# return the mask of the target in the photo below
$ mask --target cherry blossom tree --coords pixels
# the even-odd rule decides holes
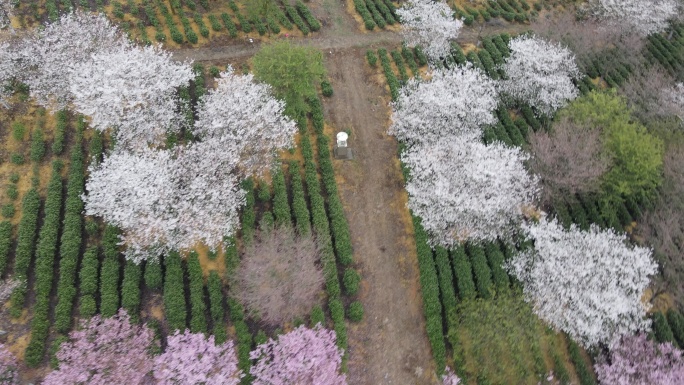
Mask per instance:
[[[612,24],[619,25],[628,30],[634,30],[639,32],[643,35],[659,32],[667,28],[669,20],[678,17],[682,5],[676,0],[595,0],[591,5],[592,14],[599,19],[605,20]]]
[[[187,328],[182,335],[177,329],[174,335],[168,337],[166,351],[154,359],[154,377],[160,385],[236,385],[240,383],[240,379],[244,376],[238,368],[237,358],[234,347],[233,342],[229,341],[217,346],[214,342],[214,336],[205,337],[202,333],[191,333]]]
[[[610,343],[623,335],[650,328],[650,323],[646,316],[647,306],[640,299],[650,281],[649,277],[656,273],[657,265],[652,258],[650,249],[628,245],[626,237],[611,230],[602,230],[594,225],[587,231],[582,231],[574,225],[567,231],[555,220],[542,219],[537,223],[524,224],[523,228],[534,242],[534,248],[518,254],[506,264],[506,269],[523,283],[525,299],[532,303],[538,316],[555,327],[564,331],[587,348],[602,343]]]
[[[46,376],[42,384],[47,385],[82,384],[96,385],[117,384],[140,384],[143,379],[152,369],[152,361],[148,351],[153,342],[153,332],[145,326],[139,326],[131,323],[129,317],[122,308],[114,317],[105,319],[98,315],[83,323],[80,330],[72,331],[69,336],[70,340],[61,344],[56,356],[59,362],[59,368]]]
[[[403,6],[395,11],[400,18],[404,29],[406,39],[409,45],[420,45],[424,48],[425,52],[432,61],[437,61],[441,58],[445,57],[449,53],[450,45],[450,40],[457,38],[463,24],[460,20],[456,20],[450,7],[443,0],[409,0],[403,4]]]
[[[509,78],[501,83],[503,91],[528,103],[542,112],[549,115],[578,96],[578,91],[572,81],[580,76],[573,53],[559,44],[553,44],[535,36],[519,36],[510,41],[511,55],[507,58],[503,67]]]
[[[19,380],[18,366],[16,358],[3,344],[0,344],[0,384],[7,385],[17,385],[20,383]]]
[[[244,192],[238,187],[238,180],[233,171],[236,159],[220,142],[212,139],[183,146],[179,146],[169,150],[140,149],[137,153],[118,151],[105,158],[102,163],[90,165],[90,177],[86,184],[87,195],[83,197],[87,215],[101,216],[108,222],[125,230],[121,240],[127,245],[126,257],[136,263],[172,249],[187,251],[201,241],[213,249],[222,243],[224,236],[232,234],[238,225],[237,210],[244,202]]]
[[[465,240],[493,240],[499,237],[507,238],[514,232],[522,218],[524,209],[532,204],[537,194],[537,178],[528,174],[523,163],[529,157],[518,148],[510,148],[500,143],[486,145],[478,141],[457,140],[429,145],[413,146],[400,157],[412,172],[406,187],[409,194],[408,207],[423,220],[423,225],[430,235],[432,243],[448,247]]]
[[[187,84],[194,76],[188,63],[176,63],[170,59],[171,54],[165,51],[159,46],[137,47],[121,46],[113,49],[91,55],[91,60],[77,64],[70,77],[70,90],[74,97],[74,104],[78,112],[90,117],[92,127],[101,131],[115,127],[117,146],[135,150],[146,146],[163,144],[167,132],[179,131],[181,118],[175,109],[178,103],[177,88]]]
[[[229,67],[226,72],[222,73],[216,88],[201,98],[198,109],[198,119],[195,124],[194,134],[205,139],[215,138],[226,146],[226,151],[232,151],[239,155],[239,167],[245,175],[260,174],[272,165],[276,150],[292,147],[294,143],[293,138],[297,130],[294,122],[283,114],[285,103],[273,97],[271,87],[265,84],[255,83],[252,74],[242,76],[238,75]]]
[[[445,385],[457,385],[461,383],[461,379],[456,375],[450,367],[446,367],[444,375],[442,377],[442,384]]]
[[[17,46],[16,39],[0,43],[0,106],[9,107],[8,100],[12,95],[13,84],[16,80],[21,79],[22,75],[26,69],[24,60],[22,60],[23,56]]]
[[[602,385],[640,385],[644,384],[673,385],[684,383],[684,360],[681,350],[677,349],[670,343],[659,344],[648,340],[645,334],[641,333],[634,336],[625,336],[611,344],[608,355],[603,357],[594,367],[599,381]]]
[[[680,120],[684,121],[684,83],[680,82],[669,88],[664,90],[662,95],[663,103],[666,107],[667,111],[677,116]]]
[[[319,323],[312,330],[303,325],[285,334],[279,336],[277,340],[271,339],[267,342],[258,346],[250,354],[250,358],[257,361],[251,368],[250,372],[254,378],[253,385],[313,385],[317,384],[336,385],[346,385],[346,376],[340,373],[342,360],[343,350],[336,346],[336,332],[324,329]]]
[[[12,5],[10,0],[0,0],[0,29],[4,29],[8,27],[11,28],[11,22],[10,18],[12,15],[12,10],[11,12]]]
[[[410,145],[418,143],[436,143],[440,141],[451,141],[461,137],[470,140],[479,140],[482,134],[481,126],[495,123],[497,119],[493,113],[498,103],[495,82],[478,69],[471,66],[434,70],[429,81],[410,80],[401,90],[398,100],[392,104],[392,122],[388,132]]]
[[[41,31],[22,42],[20,51],[26,70],[22,72],[21,80],[29,85],[32,95],[40,105],[52,110],[60,110],[67,106],[73,99],[71,82],[74,74],[80,71],[79,66],[92,66],[90,59],[92,55],[126,47],[130,50],[130,45],[115,26],[103,14],[99,15],[78,11],[63,15],[59,21],[49,24]],[[87,86],[102,85],[99,79],[92,79],[98,83],[91,83]]]

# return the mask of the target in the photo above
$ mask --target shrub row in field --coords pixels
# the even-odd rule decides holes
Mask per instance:
[[[320,22],[316,19],[308,8],[301,0],[297,0],[296,5],[295,3],[296,8],[299,13],[306,21],[310,27],[311,31],[315,32],[320,30],[321,26]]]
[[[384,28],[387,24],[385,20],[377,8],[373,0],[366,0],[366,7],[370,13],[375,23],[379,28],[384,29]]]
[[[382,48],[378,50],[378,54],[380,58],[384,73],[387,80],[388,85],[390,89],[390,93],[393,101],[394,101],[398,98],[400,85],[398,80],[391,67],[390,63],[389,58],[385,49]]]
[[[420,282],[423,299],[423,306],[426,322],[426,329],[431,346],[433,355],[437,366],[436,370],[438,374],[443,373],[446,365],[446,349],[443,332],[442,315],[442,306],[439,295],[439,282],[436,271],[431,249],[428,243],[428,236],[421,224],[420,219],[414,216],[413,220],[420,276]]]
[[[572,340],[568,337],[568,348],[570,359],[574,366],[580,382],[580,385],[597,385],[592,374],[591,365],[588,366],[587,363],[581,355],[579,346]]]
[[[460,245],[451,250],[451,257],[459,296],[461,300],[475,299],[476,295],[475,284],[473,280],[472,268],[463,246]]]
[[[394,50],[390,53],[398,69],[400,77],[403,82],[407,81],[409,77],[404,64],[404,61],[401,55],[398,50]]]
[[[223,303],[224,299],[221,280],[217,272],[213,270],[210,273],[207,284],[207,288],[209,296],[210,309],[210,313],[212,321],[212,333],[215,337],[215,343],[220,344],[226,341],[228,337],[224,323],[225,312]]]
[[[376,24],[371,13],[368,9],[365,0],[354,0],[355,9],[361,16],[364,22],[365,28],[370,31],[375,28]]]
[[[252,26],[240,12],[239,9],[233,0],[230,0],[228,3],[229,6],[234,13],[237,19],[240,26],[240,28],[243,32],[248,33],[252,31]]]
[[[99,264],[97,248],[95,247],[91,247],[84,253],[79,274],[79,287],[80,291],[79,314],[81,318],[90,318],[97,312],[95,296],[98,288],[98,276]]]
[[[223,12],[220,16],[224,26],[229,33],[230,37],[234,38],[237,37],[237,28],[235,24],[227,13]]]
[[[436,247],[434,252],[436,265],[439,279],[439,283],[442,301],[445,311],[448,312],[456,307],[457,302],[453,277],[448,251],[442,247]]]
[[[475,280],[478,295],[482,298],[487,299],[491,298],[493,294],[493,286],[491,278],[491,271],[488,264],[483,250],[481,246],[470,243],[466,247],[467,253],[469,254]]]
[[[182,330],[186,329],[187,312],[184,287],[182,263],[180,254],[176,251],[172,251],[164,258],[165,268],[165,274],[163,296],[166,317],[170,330]]]
[[[81,146],[80,131],[71,154],[71,160],[67,186],[67,192],[60,249],[59,279],[57,289],[57,296],[58,302],[55,309],[55,326],[58,332],[67,333],[71,328],[71,316],[76,295],[75,281],[82,240],[83,220],[81,214],[83,210],[83,204],[81,197],[84,191],[85,176],[84,161],[84,156]]]
[[[116,314],[120,306],[120,294],[119,290],[120,270],[119,252],[118,248],[119,236],[119,231],[115,226],[107,225],[105,228],[102,239],[102,249],[104,258],[101,265],[100,276],[100,313],[105,317],[111,317]]]
[[[672,343],[675,347],[679,347],[679,345],[665,315],[661,312],[656,312],[652,314],[653,328],[653,333],[656,341],[660,343]]]
[[[189,280],[191,316],[190,321],[190,330],[194,333],[207,333],[206,308],[206,304],[204,296],[204,281],[202,269],[199,261],[199,257],[197,253],[193,251],[187,256],[187,264]]]
[[[55,260],[58,249],[59,232],[62,202],[62,182],[60,174],[61,163],[54,162],[52,174],[48,187],[43,224],[41,228],[36,249],[35,276],[35,298],[34,313],[31,325],[31,339],[26,349],[25,360],[28,366],[36,367],[41,363],[44,353],[50,326],[49,319],[50,297],[53,281]]]
[[[126,261],[124,269],[122,285],[121,286],[121,306],[126,309],[132,320],[138,321],[139,316],[140,307],[141,301],[141,291],[140,287],[142,278],[141,266],[130,261]]]
[[[412,51],[405,45],[403,45],[401,50],[401,54],[403,58],[411,70],[412,73],[414,77],[420,76],[419,75],[419,69],[415,59]]]
[[[162,278],[161,260],[148,260],[145,265],[143,278],[145,283],[146,287],[152,290],[157,290],[162,288],[163,276]]]
[[[274,191],[273,200],[273,212],[276,224],[282,225],[286,224],[290,224],[292,220],[290,212],[290,207],[288,202],[287,187],[283,170],[279,167],[273,175],[273,187]]]
[[[310,213],[308,209],[301,177],[299,164],[295,161],[290,163],[289,170],[291,179],[292,199],[292,209],[298,234],[303,235],[309,234],[311,229],[310,218]]]
[[[253,238],[256,221],[255,210],[254,212],[255,202],[254,185],[252,179],[250,178],[244,181],[242,185],[243,190],[246,192],[245,199],[245,205],[243,208],[241,218],[242,224],[241,229],[243,241],[250,243]]]
[[[66,110],[60,110],[57,114],[57,119],[55,128],[54,139],[52,145],[52,151],[54,155],[60,155],[63,151],[64,147],[65,133],[68,123],[68,114]]]
[[[8,258],[12,240],[12,227],[11,222],[7,221],[2,221],[0,224],[0,276],[3,276],[6,271],[8,262]]]
[[[40,209],[40,198],[36,188],[31,188],[25,195],[22,202],[22,216],[18,228],[17,245],[15,251],[15,263],[14,270],[15,278],[24,281],[21,285],[14,290],[11,296],[12,304],[11,313],[12,317],[19,317],[24,304],[27,288],[25,282],[28,275],[28,271],[35,245],[36,234],[38,222],[38,217]]]
[[[497,293],[508,291],[509,285],[509,278],[506,272],[503,268],[504,259],[504,255],[496,242],[488,242],[484,247],[487,258],[492,275],[493,282]]]

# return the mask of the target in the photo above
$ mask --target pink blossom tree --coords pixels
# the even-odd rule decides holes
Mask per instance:
[[[43,382],[44,385],[63,385],[68,384],[81,385],[100,385],[123,384],[138,385],[152,369],[152,360],[149,354],[149,349],[153,342],[153,332],[145,326],[131,324],[130,318],[122,308],[114,317],[105,319],[98,315],[87,321],[82,323],[81,329],[70,333],[70,340],[62,344],[56,356],[59,362],[59,368],[49,373]]]
[[[445,385],[457,385],[461,383],[461,379],[455,374],[451,368],[447,366],[444,374],[442,377],[442,384]]]
[[[603,385],[673,385],[684,384],[684,360],[681,350],[677,349],[670,343],[659,344],[648,340],[645,334],[641,333],[635,336],[625,336],[611,345],[607,356],[603,356],[595,366],[598,381]]]
[[[207,338],[201,333],[191,333],[187,328],[182,335],[178,331],[167,339],[167,346],[165,352],[154,359],[154,377],[160,385],[236,385],[240,383],[240,379],[244,376],[238,368],[237,358],[234,347],[233,342],[229,341],[217,346],[214,342],[214,335]]]
[[[0,344],[0,384],[7,385],[19,385],[19,380],[18,365],[15,356],[2,344]]]
[[[198,108],[198,119],[195,124],[194,134],[204,139],[216,139],[223,143],[225,150],[237,154],[239,158],[238,167],[243,175],[260,174],[272,165],[276,151],[294,146],[293,138],[297,130],[294,122],[283,114],[285,103],[273,97],[271,88],[268,84],[255,83],[252,75],[236,75],[230,67],[222,73],[216,88],[201,98]]]
[[[316,385],[320,384],[333,385],[346,385],[346,376],[340,373],[343,351],[336,346],[336,336],[334,331],[326,330],[319,324],[312,329],[301,326],[288,333],[279,336],[277,340],[271,339],[267,342],[258,346],[250,354],[251,359],[256,360],[256,364],[249,370],[254,377],[253,385]]]
[[[437,61],[441,58],[445,57],[449,52],[450,46],[450,41],[457,38],[463,25],[461,21],[454,18],[452,10],[446,2],[439,0],[435,1],[431,0],[408,0],[401,8],[397,9],[397,14],[401,20],[405,33],[409,45],[420,45],[424,47],[425,52],[432,61]]]

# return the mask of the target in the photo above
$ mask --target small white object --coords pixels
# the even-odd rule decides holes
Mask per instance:
[[[344,132],[340,132],[336,135],[337,143],[337,147],[347,147],[347,144],[348,134]]]

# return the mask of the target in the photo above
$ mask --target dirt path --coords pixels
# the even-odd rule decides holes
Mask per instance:
[[[363,278],[361,300],[367,312],[362,323],[350,327],[349,341],[350,345],[349,383],[369,385],[390,384],[433,384],[434,369],[424,323],[415,248],[412,238],[412,227],[406,206],[406,196],[397,157],[397,142],[386,134],[388,123],[386,102],[381,96],[386,92],[371,80],[364,69],[363,49],[334,52],[326,57],[326,67],[335,91],[334,97],[325,100],[326,119],[338,130],[351,130],[350,143],[355,153],[355,161],[335,161],[335,172],[340,180],[340,192],[350,226],[355,260]]]

